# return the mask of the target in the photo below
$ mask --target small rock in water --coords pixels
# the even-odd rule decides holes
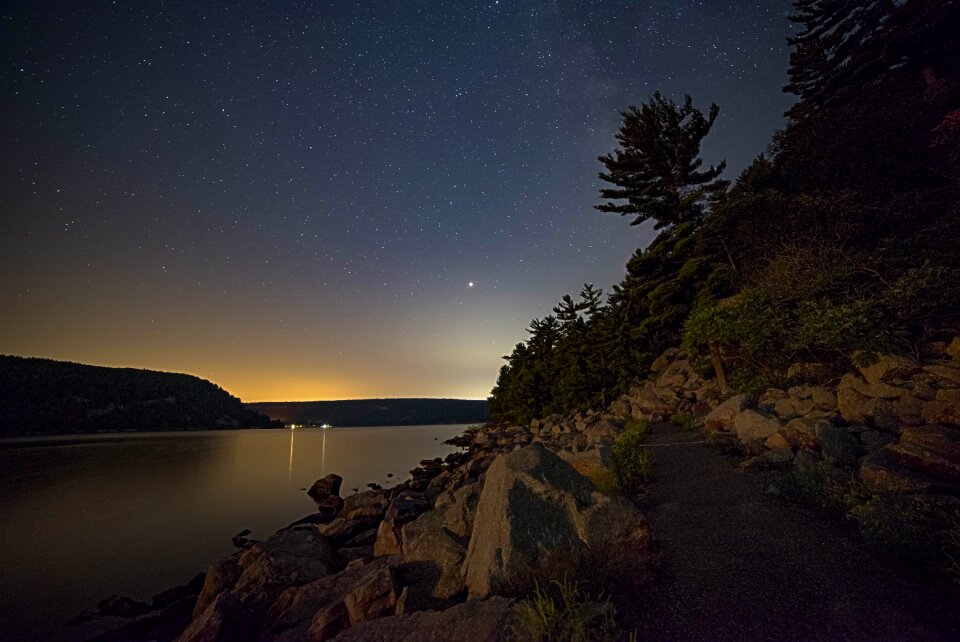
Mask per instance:
[[[359,488],[355,488],[357,487],[353,488],[352,489],[354,493],[355,493],[359,492]]]
[[[392,473],[387,473],[386,477],[391,478],[395,475]]]
[[[371,482],[366,485],[373,490],[381,490],[382,486],[379,484],[375,482]]]

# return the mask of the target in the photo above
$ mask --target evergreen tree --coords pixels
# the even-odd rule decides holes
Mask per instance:
[[[701,171],[703,162],[700,156],[701,141],[709,132],[720,110],[714,103],[706,116],[693,106],[691,96],[686,96],[681,106],[657,93],[639,108],[632,106],[622,114],[622,122],[616,137],[620,147],[610,154],[598,158],[607,170],[599,174],[600,179],[617,187],[600,189],[602,198],[612,201],[595,206],[601,211],[635,216],[632,226],[652,219],[657,230],[702,218],[704,202],[725,190],[726,182],[718,179],[725,168],[725,162]]]

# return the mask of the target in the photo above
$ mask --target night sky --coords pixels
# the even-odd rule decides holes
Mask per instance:
[[[253,1],[83,1],[5,0],[0,9],[0,353],[186,372],[210,379],[247,401],[417,396],[480,398],[487,396],[502,362],[533,317],[544,317],[562,296],[590,282],[605,289],[622,278],[629,255],[652,239],[652,229],[591,208],[599,202],[598,155],[612,151],[621,109],[644,101],[657,89],[678,101],[688,92],[702,109],[716,101],[722,112],[703,150],[707,164],[727,158],[731,178],[764,149],[791,101],[781,90],[787,66],[788,0],[581,2]]]

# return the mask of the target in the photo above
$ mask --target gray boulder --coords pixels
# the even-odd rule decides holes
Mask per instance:
[[[470,597],[485,597],[497,593],[522,591],[530,588],[535,580],[547,580],[563,569],[576,575],[579,570],[597,575],[616,566],[616,572],[623,580],[641,583],[650,579],[656,556],[649,527],[637,509],[623,497],[614,498],[595,491],[590,481],[578,473],[567,463],[540,445],[536,444],[496,458],[487,472],[464,565],[464,576]]]
[[[750,395],[744,394],[733,396],[717,406],[705,417],[704,423],[705,429],[711,432],[718,431],[732,431],[733,423],[736,416],[754,405],[754,400]]]

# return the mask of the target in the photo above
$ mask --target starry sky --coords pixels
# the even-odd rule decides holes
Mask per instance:
[[[494,383],[500,366],[532,318],[545,316],[562,296],[590,282],[606,290],[621,279],[630,254],[653,239],[650,227],[629,227],[629,219],[597,212],[599,155],[614,150],[620,110],[646,100],[657,89],[678,101],[688,92],[701,109],[716,101],[722,112],[702,151],[707,164],[727,159],[731,178],[765,148],[792,100],[782,92],[788,60],[789,0],[630,1],[206,0],[4,0],[0,10],[0,353],[185,372],[208,378],[247,401],[411,396],[484,398]]]

